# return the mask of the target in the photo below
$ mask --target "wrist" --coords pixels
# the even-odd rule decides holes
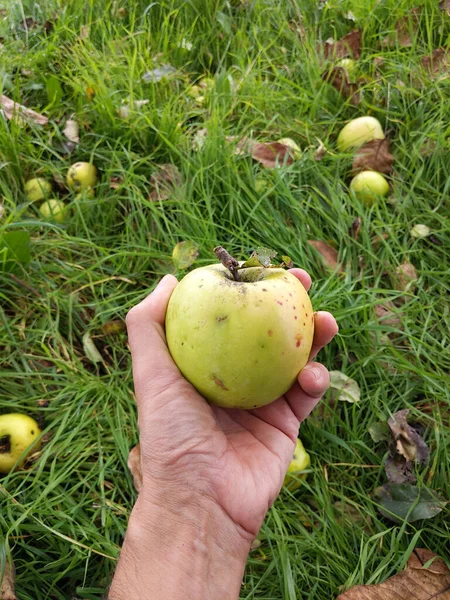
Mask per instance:
[[[115,600],[140,598],[142,593],[153,600],[183,599],[234,600],[238,598],[246,561],[252,540],[248,534],[242,531],[214,501],[208,498],[183,497],[179,493],[171,498],[149,499],[142,492],[132,512],[125,541],[109,598]]]

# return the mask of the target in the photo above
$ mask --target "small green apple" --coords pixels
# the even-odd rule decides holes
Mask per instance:
[[[306,478],[306,473],[302,473],[310,466],[310,456],[306,451],[301,440],[297,439],[293,457],[288,468],[283,485],[287,487],[291,492],[301,486],[301,480]]]
[[[68,207],[64,203],[64,202],[58,199],[49,199],[40,206],[39,210],[41,214],[45,219],[59,223],[63,223],[66,219],[68,212]]]
[[[341,131],[337,139],[337,144],[339,151],[343,152],[351,148],[357,148],[370,141],[377,139],[384,139],[385,136],[381,124],[376,118],[369,116],[364,116],[355,119],[346,124]]]
[[[350,183],[350,190],[359,200],[369,205],[373,204],[377,198],[384,196],[389,192],[389,184],[382,174],[374,171],[362,171],[355,176]]]
[[[23,453],[29,448],[40,434],[40,430],[36,421],[32,418],[26,415],[18,413],[12,413],[8,414],[0,415],[0,473],[5,474],[10,472],[17,463],[18,468],[23,465],[27,455],[23,456],[19,463],[18,462]],[[37,449],[35,444],[34,449]]]
[[[76,191],[80,192],[85,189],[91,188],[96,185],[98,177],[96,168],[93,164],[86,162],[77,162],[70,167],[67,176],[67,184]]]
[[[337,63],[337,66],[341,67],[345,69],[349,75],[351,75],[355,72],[356,68],[356,62],[352,59],[348,58],[344,58]]]
[[[24,192],[30,202],[40,201],[46,198],[51,194],[52,190],[52,184],[48,180],[44,178],[38,177],[39,178],[34,178],[27,181],[24,186]]]
[[[300,148],[295,141],[290,138],[282,138],[278,140],[279,141],[277,142],[283,144],[289,147],[293,150],[293,157],[295,160],[299,160],[302,156],[302,152]]]
[[[170,353],[184,377],[209,401],[222,407],[251,409],[268,404],[284,394],[294,384],[299,373],[308,361],[314,333],[314,314],[308,294],[298,279],[288,271],[279,268],[250,267],[239,270],[237,282],[221,263],[194,269],[183,278],[172,293],[166,315],[166,335]]]

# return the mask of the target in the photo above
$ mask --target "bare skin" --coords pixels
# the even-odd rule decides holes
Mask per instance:
[[[223,409],[208,404],[182,376],[171,358],[165,341],[164,322],[168,301],[177,281],[173,276],[166,276],[146,299],[130,311],[127,320],[139,421],[143,486],[131,516],[124,544],[109,595],[109,600],[217,600],[234,600],[238,598],[248,552],[268,510],[278,495],[293,453],[300,423],[307,417],[329,386],[329,373],[322,364],[310,362],[299,375],[297,382],[289,392],[271,404],[251,411]],[[338,328],[333,315],[319,311],[315,317],[315,335],[310,360],[336,335]],[[291,269],[308,290],[312,282],[309,275],[301,269]]]

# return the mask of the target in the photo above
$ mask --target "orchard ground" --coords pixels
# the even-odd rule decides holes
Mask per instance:
[[[449,77],[425,71],[421,59],[449,43],[450,16],[433,1],[418,1],[422,12],[411,14],[412,2],[393,0],[206,2],[106,2],[22,2],[1,5],[0,60],[3,94],[50,118],[47,126],[29,126],[2,119],[0,131],[2,231],[17,229],[31,233],[31,263],[1,277],[1,412],[24,412],[44,421],[46,443],[25,469],[0,480],[1,557],[11,554],[17,569],[17,594],[22,599],[101,599],[108,588],[136,493],[127,466],[128,451],[137,441],[136,412],[126,335],[121,323],[129,309],[147,295],[164,273],[175,272],[171,257],[174,246],[185,239],[199,245],[198,267],[214,260],[213,248],[220,243],[240,259],[259,245],[271,248],[308,270],[314,280],[311,295],[314,307],[335,313],[341,333],[319,358],[331,369],[342,371],[359,383],[362,400],[357,404],[331,400],[330,393],[300,433],[312,460],[307,479],[295,493],[284,490],[270,511],[259,536],[261,544],[250,555],[240,598],[329,600],[356,583],[377,583],[402,569],[414,547],[426,547],[443,556],[450,536],[448,507],[432,519],[395,523],[380,515],[372,492],[385,482],[386,445],[374,442],[367,428],[400,409],[410,408],[410,420],[420,423],[431,451],[430,466],[416,468],[417,483],[449,498],[449,413],[448,362],[449,340]],[[335,141],[345,121],[366,114],[377,117],[390,137],[395,162],[390,195],[369,208],[349,198],[351,155],[337,153]],[[354,77],[363,93],[357,107],[323,79],[325,40],[338,39],[356,27],[362,31],[362,50]],[[236,155],[226,136],[245,136],[267,142],[290,136],[303,148],[302,159],[268,170],[248,156]],[[63,226],[46,221],[35,206],[25,206],[24,181],[37,176],[54,179],[55,195],[70,204],[71,216]],[[92,160],[101,174],[94,196],[76,198],[63,187],[69,164]],[[150,180],[158,165],[172,163],[182,176],[167,200],[149,200]],[[330,270],[308,240],[324,241],[337,250],[342,272]],[[201,105],[188,92],[189,86],[206,76],[216,81]],[[67,117],[79,122],[81,142],[68,146],[62,131]],[[418,279],[405,290],[395,271],[406,261],[415,267]],[[429,226],[432,236],[417,239],[409,233],[417,223]],[[395,42],[395,26],[403,16],[407,27]],[[376,306],[385,304],[393,312],[383,321]],[[314,158],[321,141],[328,150],[320,161]],[[193,141],[206,129],[202,148],[193,149]],[[361,218],[358,234],[351,224]]]

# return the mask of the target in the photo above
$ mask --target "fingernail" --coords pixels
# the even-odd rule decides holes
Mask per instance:
[[[305,370],[312,374],[316,381],[318,381],[321,379],[322,373],[320,367],[317,367],[313,365],[308,365],[310,366],[305,367],[304,371]]]

